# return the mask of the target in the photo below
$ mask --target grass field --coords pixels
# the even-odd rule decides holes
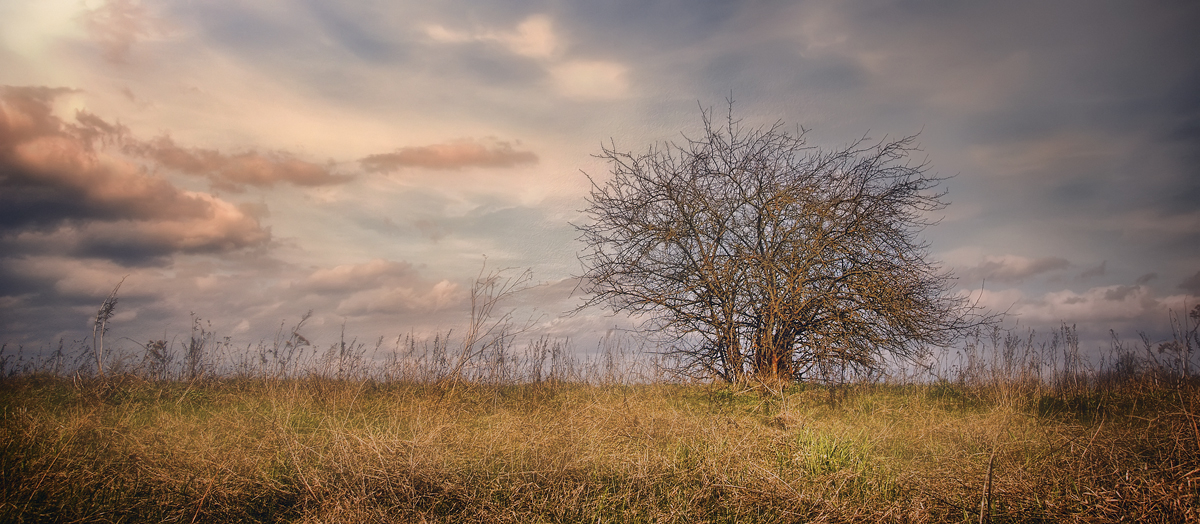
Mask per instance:
[[[698,384],[586,384],[553,380],[505,384],[453,381],[427,383],[320,377],[239,377],[151,380],[132,373],[89,379],[32,373],[8,376],[0,384],[0,522],[980,522],[1179,522],[1200,520],[1200,382],[1141,375],[1070,388],[1025,382],[987,383],[865,384],[837,387],[793,386],[778,395],[747,387]]]

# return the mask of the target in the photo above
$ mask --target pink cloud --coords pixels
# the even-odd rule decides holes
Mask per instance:
[[[350,181],[352,177],[332,173],[328,167],[297,159],[294,155],[284,152],[259,153],[254,151],[230,155],[207,149],[179,147],[168,135],[148,141],[126,140],[123,150],[129,154],[151,159],[163,166],[186,174],[209,177],[215,188],[231,191],[243,191],[245,186],[272,187],[278,182],[308,187],[340,184]]]
[[[144,7],[132,0],[108,0],[96,8],[85,12],[82,17],[83,25],[91,37],[102,48],[104,58],[112,64],[127,64],[132,46],[139,38],[149,35],[153,25],[153,21]]]
[[[534,153],[515,149],[509,142],[493,141],[485,143],[469,139],[462,139],[442,144],[400,148],[391,153],[375,154],[359,160],[364,169],[370,172],[390,172],[406,167],[413,167],[440,170],[455,170],[467,167],[488,167],[509,168],[517,165],[536,163],[539,159]]]
[[[50,105],[61,89],[0,87],[0,237],[27,245],[90,252],[126,250],[134,256],[159,256],[178,251],[194,252],[231,250],[266,243],[271,233],[239,207],[208,194],[184,190],[134,164],[95,147],[96,137],[118,132],[118,128],[85,113],[78,114],[79,125],[65,123],[52,114]]]
[[[55,98],[75,91],[67,88],[33,87],[20,87],[0,86],[0,151],[7,145],[17,143],[40,136],[58,134],[64,124],[52,114],[51,103]]]

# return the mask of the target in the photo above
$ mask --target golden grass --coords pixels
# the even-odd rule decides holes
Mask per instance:
[[[632,386],[553,383],[493,386],[386,383],[321,379],[220,379],[192,383],[120,377],[80,382],[45,376],[19,376],[0,381],[0,521],[9,522],[233,522],[977,522],[990,460],[992,464],[991,522],[1195,521],[1200,519],[1200,388],[1196,383],[1150,386],[1142,383],[1071,393],[1032,388],[1018,395],[962,385],[852,386],[841,397],[822,388],[794,386],[780,398],[726,386],[656,384]]]

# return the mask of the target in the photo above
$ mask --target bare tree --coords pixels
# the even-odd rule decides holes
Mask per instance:
[[[704,135],[698,139],[654,145],[641,155],[604,147],[598,157],[609,161],[612,176],[600,182],[593,178],[586,213],[590,221],[577,227],[583,241],[581,287],[588,296],[581,308],[598,305],[648,318],[643,327],[668,336],[688,370],[735,381],[751,377],[770,381],[827,379],[836,374],[877,371],[886,357],[915,358],[929,345],[948,345],[969,327],[990,318],[978,314],[965,298],[952,293],[953,277],[930,258],[920,232],[932,223],[928,216],[947,205],[937,187],[944,179],[928,174],[926,164],[909,164],[915,136],[870,144],[863,138],[843,148],[828,151],[807,146],[802,128],[792,135],[781,124],[748,130],[732,117],[732,108],[724,125],[714,125],[709,111],[702,111]]]

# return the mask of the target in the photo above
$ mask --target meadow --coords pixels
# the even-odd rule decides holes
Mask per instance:
[[[618,343],[581,362],[564,343],[540,338],[518,352],[498,346],[476,352],[455,351],[446,338],[423,342],[402,337],[388,353],[344,338],[324,349],[314,348],[296,326],[271,342],[237,350],[197,325],[190,338],[174,345],[157,340],[113,356],[105,374],[88,372],[87,358],[62,353],[32,360],[10,350],[0,355],[0,522],[1200,522],[1200,382],[1181,369],[1116,346],[1111,361],[1094,367],[1073,356],[1069,327],[1042,343],[997,332],[976,339],[921,377],[892,374],[824,384],[795,384],[782,389],[674,378],[663,370],[671,363],[631,355]]]

